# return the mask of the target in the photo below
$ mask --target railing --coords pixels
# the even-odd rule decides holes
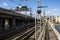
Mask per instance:
[[[52,29],[53,29],[54,32],[57,37],[58,40],[60,40],[60,35],[58,31],[56,29],[54,24],[52,23],[48,23],[50,24]]]
[[[39,36],[38,40],[44,40],[45,34],[45,27],[44,27]]]
[[[0,9],[0,13],[3,13],[13,15],[22,16],[26,16],[18,13],[16,13],[13,11],[8,10]]]

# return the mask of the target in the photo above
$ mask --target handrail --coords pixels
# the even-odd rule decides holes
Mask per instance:
[[[58,31],[56,29],[54,24],[52,23],[50,23],[51,27],[52,28],[54,32],[57,37],[58,40],[60,40],[60,35]]]
[[[40,35],[39,36],[38,40],[41,40],[42,36],[45,31],[45,27],[44,27]]]

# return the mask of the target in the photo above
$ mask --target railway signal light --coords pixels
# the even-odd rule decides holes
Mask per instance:
[[[37,13],[40,14],[41,14],[41,10],[37,10]]]

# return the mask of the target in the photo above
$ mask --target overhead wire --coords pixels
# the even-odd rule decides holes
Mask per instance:
[[[12,2],[18,5],[19,3],[16,2],[12,0],[9,0]]]

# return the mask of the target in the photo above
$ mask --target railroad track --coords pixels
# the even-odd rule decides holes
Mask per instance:
[[[32,29],[26,32],[20,36],[15,37],[17,38],[11,39],[14,40],[26,40],[36,31],[34,30],[35,28],[34,26]]]
[[[6,34],[1,34],[0,36],[0,40],[4,40],[9,38],[23,31],[27,29],[28,28],[23,28],[25,29],[19,30],[21,29],[13,30],[10,32],[6,32],[8,33],[4,32]]]
[[[21,35],[27,31],[28,29],[28,27],[29,26],[29,30],[31,29],[33,29],[31,31],[33,31],[33,30],[34,25],[29,25],[18,29],[7,30],[3,32],[0,32],[0,40],[10,40],[16,37],[17,36]],[[31,32],[30,31],[27,33],[27,34]]]

